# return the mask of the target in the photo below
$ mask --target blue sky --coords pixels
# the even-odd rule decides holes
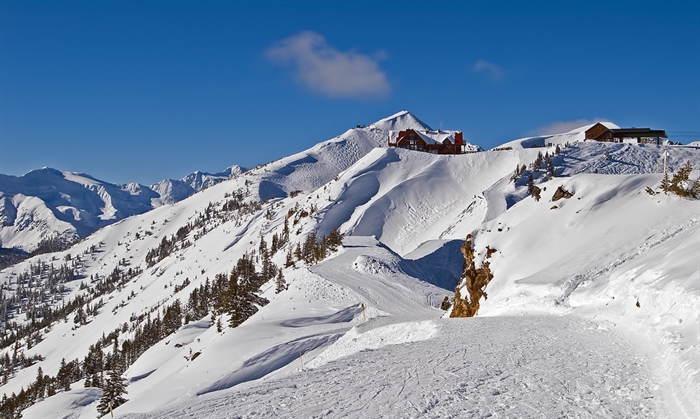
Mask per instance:
[[[312,2],[271,1],[237,2],[5,1],[0,2],[0,173],[18,175],[43,166],[85,173],[115,183],[137,182],[148,184],[166,178],[180,178],[195,170],[215,172],[234,164],[250,167],[298,152],[360,124],[367,124],[406,108],[434,128],[462,130],[467,140],[488,148],[516,138],[605,119],[620,125],[666,129],[671,138],[686,143],[700,138],[700,1],[612,1]]]

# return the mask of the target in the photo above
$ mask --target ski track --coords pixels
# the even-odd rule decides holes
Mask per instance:
[[[685,224],[672,229],[665,229],[633,251],[620,256],[613,261],[602,267],[595,267],[582,274],[577,275],[563,284],[563,294],[555,300],[555,305],[563,305],[567,304],[569,296],[579,287],[588,282],[594,281],[598,278],[613,271],[616,268],[639,257],[651,249],[680,234],[686,231],[697,223],[699,219],[695,218]]]
[[[574,316],[522,316],[437,320],[439,332],[433,339],[360,352],[313,369],[308,369],[277,379],[263,382],[247,389],[229,391],[216,397],[206,396],[157,411],[123,416],[130,419],[169,418],[335,418],[340,417],[363,418],[463,418],[510,417],[533,418],[566,417],[614,417],[639,418],[656,417],[657,402],[654,397],[653,382],[647,378],[644,358],[638,355],[628,342],[613,332],[599,328],[593,323]]]

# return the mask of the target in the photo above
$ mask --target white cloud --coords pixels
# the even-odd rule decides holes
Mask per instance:
[[[482,60],[478,60],[472,69],[476,72],[484,72],[488,74],[492,78],[495,80],[499,80],[503,78],[506,74],[505,70],[501,66]]]
[[[585,119],[575,119],[577,120],[565,121],[556,121],[546,125],[537,128],[529,134],[536,135],[541,135],[556,134],[565,133],[577,128],[588,125],[594,124],[599,121],[606,121],[606,119],[595,119],[591,120]]]
[[[382,51],[373,57],[352,51],[343,52],[336,49],[328,44],[323,36],[311,31],[306,31],[280,41],[266,51],[267,58],[277,64],[294,66],[296,81],[312,90],[331,97],[344,98],[356,98],[379,97],[387,95],[391,90],[385,74],[378,66],[378,62],[386,56]]]

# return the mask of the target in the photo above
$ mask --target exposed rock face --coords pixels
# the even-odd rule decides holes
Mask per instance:
[[[568,199],[572,197],[573,195],[574,194],[566,190],[561,186],[559,186],[557,190],[555,192],[552,198],[553,202],[557,201],[563,198]]]
[[[482,262],[481,267],[476,267],[474,262],[475,256],[475,252],[471,241],[472,237],[470,233],[467,237],[464,244],[461,249],[465,262],[462,278],[455,291],[454,302],[454,307],[451,313],[450,317],[472,317],[477,314],[479,307],[479,302],[482,296],[486,299],[487,295],[485,291],[486,286],[493,278],[490,268],[490,263],[486,260]],[[492,249],[487,246],[485,259],[488,259],[497,249]],[[460,290],[464,286],[468,294],[463,298]]]

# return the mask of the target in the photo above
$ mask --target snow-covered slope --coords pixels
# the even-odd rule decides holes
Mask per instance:
[[[57,235],[68,236],[69,240],[86,236],[96,229],[115,221],[151,209],[151,199],[157,196],[152,190],[138,185],[117,186],[93,178],[87,175],[45,168],[32,171],[20,177],[0,175],[0,212],[2,216],[2,227],[0,231],[0,239],[3,247],[16,247],[32,251],[40,240]]]
[[[134,337],[134,325],[159,315],[178,298],[185,307],[194,289],[235,268],[237,259],[279,236],[287,223],[290,239],[271,258],[282,270],[289,287],[276,294],[274,280],[262,286],[260,293],[271,301],[237,328],[226,326],[227,314],[214,314],[225,323],[219,332],[210,314],[192,319],[145,351],[125,372],[129,400],[114,411],[121,417],[334,417],[465,417],[495,415],[521,417],[697,417],[700,292],[698,201],[644,191],[659,188],[662,152],[669,150],[668,168],[676,172],[687,161],[700,168],[698,148],[572,142],[556,156],[554,148],[523,148],[446,157],[384,147],[386,130],[400,128],[398,120],[426,126],[409,114],[400,113],[367,127],[354,129],[309,150],[251,170],[172,205],[163,206],[103,228],[63,253],[39,256],[0,272],[3,293],[18,293],[29,268],[71,261],[80,278],[63,283],[65,292],[46,297],[67,300],[93,291],[116,269],[143,269],[116,289],[80,307],[86,309],[103,302],[84,324],[73,323],[74,313],[43,331],[40,341],[21,338],[21,349],[26,355],[41,354],[45,359],[13,373],[0,392],[17,393],[35,380],[38,368],[54,377],[62,360],[83,359],[98,338],[119,328],[118,344]],[[494,276],[476,319],[447,319],[439,307],[445,296],[452,296],[464,262],[459,247],[471,233],[479,265],[493,248],[489,261]],[[94,418],[101,389],[84,388],[82,379],[24,411],[24,417],[54,416]],[[285,262],[313,231],[322,236],[337,228],[346,235],[341,248],[319,263]],[[539,202],[527,195],[527,179],[513,170],[533,163],[540,152],[551,156],[559,178],[536,172],[533,181],[542,190]],[[177,235],[185,235],[173,251],[149,266],[146,255]],[[559,186],[574,194],[569,198],[551,202]],[[242,210],[230,210],[235,195],[248,205]],[[31,314],[14,312],[12,321],[26,323]]]
[[[579,142],[585,140],[585,132],[596,124],[591,124],[577,128],[565,133],[522,138],[511,141],[501,145],[496,148],[505,148],[520,149],[536,147],[543,147],[546,145],[563,145],[569,143]],[[599,122],[610,129],[617,129],[620,127],[615,124],[610,122]]]
[[[181,200],[189,196],[194,193],[207,188],[215,184],[240,174],[245,170],[239,166],[234,165],[221,172],[213,174],[199,171],[192,173],[179,180],[165,179],[149,187],[160,196],[152,201],[154,207],[173,203]]]
[[[405,110],[404,110],[382,119],[368,126],[368,128],[384,131],[404,130],[408,129],[421,130],[431,130],[430,126],[419,120],[416,116]]]
[[[82,173],[64,172],[49,168],[37,169],[19,177],[0,174],[0,248],[18,248],[28,251],[34,251],[40,241],[54,237],[59,237],[68,243],[84,237],[104,226],[133,215],[143,213],[163,204],[171,204],[207,187],[241,173],[242,169],[238,166],[233,166],[220,173],[214,174],[195,172],[180,180],[164,180],[150,187],[134,183],[124,185],[112,184]]]

